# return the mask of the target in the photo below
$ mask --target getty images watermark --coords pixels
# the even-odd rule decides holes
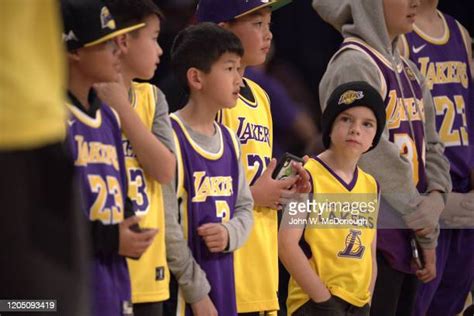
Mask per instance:
[[[353,193],[351,194],[320,194],[307,196],[294,201],[290,201],[284,208],[284,212],[281,225],[291,228],[352,228],[356,227],[361,228],[375,228],[377,220],[379,202],[377,194],[361,194]]]

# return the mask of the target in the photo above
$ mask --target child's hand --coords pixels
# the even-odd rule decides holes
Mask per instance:
[[[284,202],[296,193],[290,189],[295,184],[299,177],[290,177],[280,180],[274,180],[271,176],[276,166],[276,159],[273,158],[261,176],[259,177],[251,188],[252,195],[256,206],[269,207],[269,208],[278,209],[281,203]]]
[[[416,205],[416,211],[403,217],[405,222],[409,228],[415,230],[418,236],[426,236],[433,232],[438,224],[440,215],[444,208],[444,202],[440,193],[438,192],[430,192],[429,195],[422,197],[421,201]]]
[[[422,249],[422,253],[424,260],[424,268],[416,271],[416,275],[418,279],[424,283],[428,283],[436,277],[436,249],[434,248],[432,249]]]
[[[211,252],[215,253],[224,251],[227,247],[229,238],[227,229],[223,225],[219,223],[207,223],[198,227],[197,231],[198,235],[204,239],[205,243],[209,250]]]
[[[331,297],[332,296],[328,289],[326,288],[320,293],[318,293],[317,297],[312,297],[312,300],[317,303],[320,303],[328,301]]]
[[[194,316],[217,316],[218,314],[216,309],[213,303],[209,297],[207,294],[204,298],[190,305]]]
[[[133,216],[126,219],[119,224],[119,254],[122,256],[134,258],[139,258],[145,251],[149,247],[158,231],[158,229],[148,229],[142,232],[134,232],[130,227],[140,222],[140,218],[136,216]]]
[[[298,179],[295,184],[296,192],[299,193],[308,193],[312,190],[311,189],[310,177],[306,169],[304,169],[302,163],[292,162],[292,166],[297,173],[298,177]]]
[[[129,100],[128,93],[127,89],[123,81],[122,75],[119,75],[119,81],[117,82],[98,83],[93,86],[96,91],[99,98],[105,103],[116,110],[120,115],[123,110],[127,108],[131,108]]]

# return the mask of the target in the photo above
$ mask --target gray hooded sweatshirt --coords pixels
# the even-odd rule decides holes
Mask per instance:
[[[426,192],[437,190],[441,192],[448,192],[452,189],[449,174],[449,163],[443,155],[444,147],[440,140],[436,131],[434,108],[429,90],[425,86],[422,77],[414,65],[409,62],[403,62],[396,48],[397,38],[391,42],[386,28],[382,0],[313,0],[313,7],[324,20],[340,31],[346,41],[353,39],[362,43],[364,47],[369,47],[369,54],[362,49],[354,49],[347,47],[338,51],[331,60],[319,86],[320,102],[323,111],[331,92],[339,85],[350,81],[363,80],[378,89],[384,100],[388,101],[389,93],[384,70],[379,65],[372,56],[380,56],[388,63],[387,67],[401,71],[398,75],[407,78],[415,76],[409,88],[405,85],[399,85],[405,87],[401,94],[412,98],[415,90],[419,91],[419,99],[423,104],[424,111],[417,107],[418,112],[424,113],[424,120],[418,117],[416,124],[407,113],[406,120],[413,136],[414,127],[418,124],[422,141],[426,150],[419,149],[425,159],[424,167],[425,181],[424,188]],[[405,215],[413,213],[416,209],[413,205],[422,199],[419,190],[413,181],[413,168],[408,158],[400,153],[400,148],[390,139],[390,116],[387,120],[387,125],[377,147],[364,155],[359,162],[360,167],[374,176],[380,185],[383,200],[388,207],[392,207],[398,214]],[[422,248],[435,248],[439,229],[428,237],[418,238]],[[403,260],[409,258],[409,244],[402,243],[406,254],[399,257]],[[391,243],[403,241],[403,238],[390,238]],[[408,108],[404,104],[404,114]]]

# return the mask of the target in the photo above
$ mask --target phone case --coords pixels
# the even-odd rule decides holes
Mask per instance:
[[[278,180],[283,179],[296,174],[291,165],[291,162],[294,161],[304,163],[303,159],[290,153],[286,152],[279,161],[275,169],[272,174],[272,178]]]

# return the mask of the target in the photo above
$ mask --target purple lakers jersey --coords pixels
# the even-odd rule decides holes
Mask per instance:
[[[70,115],[68,122],[68,140],[75,166],[76,174],[78,178],[82,195],[83,209],[90,221],[100,220],[105,225],[120,223],[124,218],[124,208],[126,189],[126,177],[120,128],[116,114],[107,106],[101,104],[93,92],[94,101],[90,104],[97,109],[94,118],[86,114],[77,106],[78,101],[71,96],[72,101],[77,105],[68,104]],[[94,315],[130,315],[132,311],[129,305],[131,297],[129,276],[125,259],[116,253],[95,254],[93,265],[93,296],[92,305]]]
[[[178,184],[177,191],[180,210],[180,220],[186,239],[196,261],[205,272],[211,287],[210,297],[220,315],[237,315],[235,292],[233,258],[233,254],[228,252],[210,253],[203,239],[196,232],[201,225],[208,223],[220,223],[230,220],[233,216],[238,188],[239,163],[237,141],[225,126],[215,123],[216,129],[220,135],[220,151],[215,154],[206,151],[193,141],[183,124],[177,116],[171,115],[172,126],[175,134],[176,151],[178,158]],[[184,306],[182,298],[178,298],[178,315],[191,315],[191,310],[189,306]]]
[[[425,78],[432,95],[436,112],[436,124],[439,135],[446,148],[444,153],[450,162],[450,170],[453,186],[453,191],[463,193],[470,190],[470,171],[474,163],[474,150],[471,143],[474,132],[474,96],[472,86],[472,80],[466,46],[460,27],[452,17],[439,13],[445,27],[445,35],[440,39],[431,38],[415,27],[414,31],[405,35],[408,56],[418,67]]]
[[[376,50],[361,40],[353,38],[349,38],[344,41],[341,49],[354,49],[360,51],[373,60],[379,70],[383,92],[387,121],[386,126],[389,132],[389,140],[397,145],[400,151],[400,155],[406,158],[410,163],[412,168],[413,182],[421,194],[427,190],[427,183],[425,165],[425,159],[424,106],[422,92],[420,84],[406,61],[402,60],[396,70],[391,62]],[[377,235],[377,249],[382,252],[392,267],[400,271],[408,273],[413,272],[410,264],[411,260],[410,237],[411,239],[411,230],[379,229]],[[393,213],[393,209],[382,199],[380,207],[381,216],[395,216],[399,220],[399,216]],[[389,194],[393,192],[384,192]]]

